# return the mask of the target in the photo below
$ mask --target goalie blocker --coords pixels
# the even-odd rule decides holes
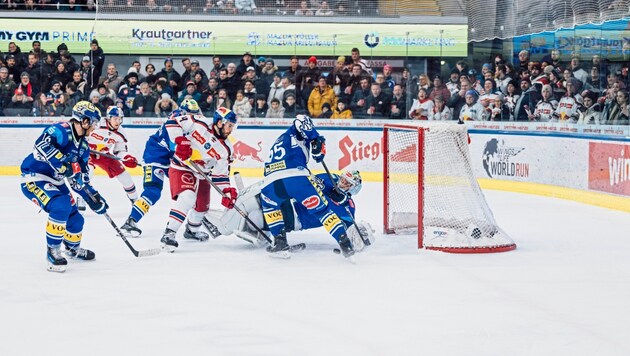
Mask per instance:
[[[265,238],[239,214],[232,209],[222,211],[210,210],[203,219],[204,226],[215,236],[232,234],[244,240],[257,246],[264,246],[268,244]],[[260,200],[260,192],[263,186],[264,181],[259,181],[241,191],[235,204],[245,212],[252,221],[270,236],[269,230],[265,223]],[[292,199],[290,203],[282,206],[282,212],[287,232],[304,230],[322,226],[317,218],[305,214],[299,203]],[[352,223],[345,208],[345,204],[354,216],[354,202],[350,195],[344,197],[328,196],[329,203],[334,211],[347,226],[348,236],[357,252],[364,249],[365,245],[358,232],[355,228],[351,227]],[[356,193],[360,190],[360,176],[357,171],[353,171],[358,178],[358,184],[348,184],[346,179],[335,175],[335,179],[341,179],[340,187]],[[374,243],[374,231],[368,222],[357,222],[363,236]],[[312,177],[316,180],[328,179],[323,174]],[[346,175],[352,177],[352,172]],[[335,202],[340,200],[342,204]]]

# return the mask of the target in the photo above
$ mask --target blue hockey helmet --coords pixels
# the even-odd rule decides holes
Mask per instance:
[[[220,121],[221,121],[225,124],[226,121],[232,122],[235,126],[237,123],[237,117],[235,113],[231,110],[224,107],[221,107],[217,108],[213,116],[213,124],[215,124]]]
[[[179,108],[179,110],[183,112],[183,114],[198,114],[200,113],[200,109],[198,104],[196,100],[192,99],[184,99],[181,104]]]
[[[87,119],[92,126],[98,125],[101,119],[101,115],[100,111],[96,106],[91,103],[84,100],[80,101],[73,107],[71,120],[75,120],[81,123]]]
[[[307,134],[306,136],[305,131],[309,131],[313,130],[313,123],[310,117],[309,116],[300,114],[301,115],[297,115],[295,120],[294,121],[294,127],[296,131],[298,135],[297,139],[304,140],[308,139]]]
[[[359,170],[346,170],[341,173],[338,184],[340,189],[344,190],[344,191],[353,196],[359,193],[362,187],[362,179]]]

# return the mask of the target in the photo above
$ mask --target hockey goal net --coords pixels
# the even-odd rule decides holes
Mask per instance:
[[[499,228],[472,171],[468,146],[468,135],[465,125],[426,122],[416,125],[385,125],[383,141],[384,147],[384,229],[387,234],[406,234],[417,232],[418,238],[418,248],[423,248],[454,253],[481,253],[509,251],[515,249],[516,245],[504,231]]]

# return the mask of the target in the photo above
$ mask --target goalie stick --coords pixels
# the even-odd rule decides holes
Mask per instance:
[[[359,235],[365,246],[370,246],[371,244],[370,240],[365,237],[362,233],[354,218],[350,212],[350,211],[347,206],[344,206],[349,216],[352,221],[353,226],[355,227]],[[341,194],[345,194],[334,181],[333,177],[324,160],[322,160],[321,163],[324,168],[336,191]]]
[[[158,248],[144,250],[139,251],[134,248],[127,239],[115,223],[111,218],[107,212],[103,214],[108,221],[127,246],[136,257],[143,257],[156,255],[160,253],[162,249]],[[85,188],[84,187],[84,191],[89,197],[92,201],[96,202],[94,195]]]

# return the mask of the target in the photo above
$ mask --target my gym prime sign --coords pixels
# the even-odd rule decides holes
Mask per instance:
[[[152,54],[157,55],[180,54],[216,54],[235,55],[248,51],[256,55],[349,55],[352,48],[358,47],[365,56],[401,57],[406,56],[467,56],[467,25],[403,24],[376,24],[318,23],[302,24],[264,22],[209,22],[141,21],[44,19],[30,22],[23,19],[3,19],[0,26],[0,48],[6,48],[9,41],[14,41],[23,48],[29,48],[33,40],[41,41],[44,50],[54,50],[63,41],[73,53],[83,53],[88,50],[90,41],[94,38],[98,39],[100,46],[109,54]]]

